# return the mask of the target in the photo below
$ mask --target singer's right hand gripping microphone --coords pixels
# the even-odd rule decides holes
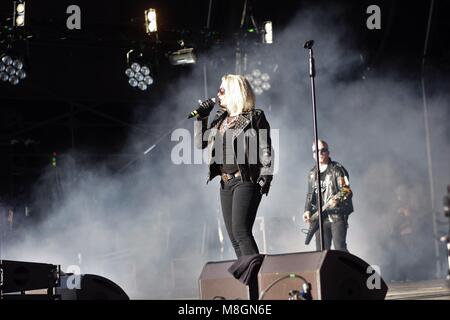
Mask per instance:
[[[214,107],[216,99],[215,98],[211,98],[202,102],[200,99],[199,102],[200,107],[193,111],[189,114],[188,119],[196,116],[200,116],[202,118],[209,116],[210,113]]]

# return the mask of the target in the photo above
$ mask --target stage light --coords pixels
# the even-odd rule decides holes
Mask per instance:
[[[170,64],[174,65],[178,65],[195,64],[196,62],[196,57],[193,51],[193,48],[185,48],[174,52],[170,52],[168,55],[169,60]]]
[[[14,14],[13,25],[16,27],[21,27],[25,26],[25,1],[14,1]]]
[[[127,54],[127,62],[129,66],[125,71],[126,76],[129,78],[128,82],[131,87],[136,87],[143,91],[147,90],[150,85],[153,84],[154,80],[151,74],[151,68],[146,64],[148,63],[145,59],[142,53],[137,52],[131,49]]]
[[[151,8],[145,11],[145,20],[146,32],[149,34],[157,31],[157,23],[156,10],[152,8]]]
[[[266,21],[263,25],[263,33],[262,31],[263,37],[263,43],[272,44],[273,42],[273,35],[272,22],[270,21]]]
[[[268,91],[272,88],[271,82],[273,82],[273,76],[277,73],[278,69],[278,64],[265,61],[261,60],[257,57],[250,57],[246,58],[249,62],[244,66],[246,66],[243,72],[244,77],[249,81],[256,95],[260,95]]]
[[[145,76],[149,75],[150,74],[150,70],[147,66],[143,66],[140,71],[141,71],[141,73]]]
[[[53,152],[52,156],[51,165],[54,167],[58,166],[57,165],[57,153],[55,152]]]
[[[21,58],[17,58],[9,54],[3,54],[0,59],[0,80],[4,82],[8,82],[13,85],[19,84],[19,82],[27,77],[27,73],[24,69],[24,63]]]
[[[52,264],[9,260],[0,260],[1,281],[0,284],[0,301],[5,300],[113,300],[129,300],[128,296],[122,288],[112,281],[104,277],[93,274],[81,274],[65,273],[61,270],[61,266]],[[79,287],[74,283],[79,280]]]
[[[259,69],[254,69],[251,74],[244,75],[251,84],[256,95],[261,95],[264,91],[268,91],[271,87],[270,82],[270,77],[268,73],[264,73]]]

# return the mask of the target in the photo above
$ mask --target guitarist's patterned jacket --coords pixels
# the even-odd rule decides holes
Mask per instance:
[[[339,202],[339,203],[335,208],[329,209],[325,212],[332,216],[348,214],[353,213],[353,208],[352,199],[353,193],[350,188],[349,183],[349,175],[346,169],[339,163],[331,160],[330,161],[325,172],[321,175],[322,193],[322,207],[337,193],[344,191],[346,195],[345,199]],[[308,174],[308,190],[305,205],[305,211],[313,212],[317,210],[317,196],[316,167],[313,167]]]

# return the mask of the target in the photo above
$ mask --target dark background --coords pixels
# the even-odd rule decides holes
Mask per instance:
[[[238,41],[257,42],[255,34],[247,31],[250,26],[248,19],[242,29],[240,23],[244,1],[212,1],[210,27],[206,29],[209,1],[138,1],[26,1],[26,32],[33,37],[26,41],[16,41],[15,48],[25,56],[29,77],[16,86],[0,82],[0,196],[9,203],[28,198],[31,187],[45,167],[50,166],[53,151],[61,158],[68,149],[90,162],[115,159],[112,169],[119,168],[133,156],[120,153],[128,131],[136,125],[135,107],[145,104],[148,112],[170,90],[171,80],[188,74],[194,66],[178,67],[170,66],[165,53],[177,47],[177,41],[183,39],[187,45],[193,46],[200,58],[212,48]],[[401,1],[334,1],[345,10],[337,12],[338,18],[352,26],[354,46],[362,53],[363,67],[380,73],[394,66],[408,78],[420,81],[423,47],[429,12],[429,1],[417,1],[405,3]],[[450,64],[448,1],[435,1],[428,49],[426,76],[447,76]],[[128,86],[124,72],[126,65],[125,53],[135,47],[142,47],[155,55],[154,84],[144,93]],[[275,30],[283,28],[297,12],[312,2],[304,1],[248,1],[249,11],[260,25],[264,20],[272,20]],[[158,15],[158,41],[144,33],[144,10],[148,7],[156,8]],[[381,7],[383,26],[382,30],[368,30],[365,26],[367,16],[366,9],[372,3]],[[81,30],[68,30],[65,25],[67,17],[66,8],[73,3],[81,7]],[[0,1],[0,22],[7,27],[13,7],[12,1]],[[156,125],[145,127],[150,136],[159,137],[161,129]],[[448,83],[433,83],[429,88],[430,92],[446,88]],[[333,11],[333,5],[323,1],[322,6]]]

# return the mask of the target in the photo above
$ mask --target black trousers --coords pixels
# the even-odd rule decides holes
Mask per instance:
[[[242,182],[240,177],[236,177],[226,183],[221,180],[220,194],[221,204],[224,221],[227,231],[229,237],[236,254],[238,258],[245,255],[259,254],[259,250],[253,236],[252,231],[253,226],[261,199],[260,188],[259,186],[249,181]]]
[[[347,247],[346,240],[348,225],[348,215],[340,215],[331,222],[329,221],[327,217],[323,219],[324,246],[324,250],[331,250],[331,243],[333,240],[334,249],[348,252]],[[320,250],[319,230],[315,233],[316,239],[316,250]]]

